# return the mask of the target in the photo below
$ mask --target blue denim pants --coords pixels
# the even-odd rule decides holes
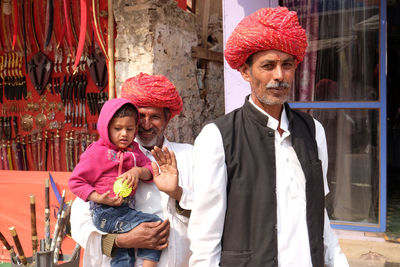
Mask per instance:
[[[109,233],[124,233],[129,231],[143,222],[149,222],[162,221],[157,215],[144,213],[131,208],[125,203],[120,206],[115,207],[104,205],[100,205],[92,210],[92,220],[95,227],[101,231]],[[134,266],[135,258],[134,249],[130,249],[118,248],[111,261],[111,267],[119,267]],[[161,251],[158,250],[142,249],[138,249],[137,257],[157,262],[160,260]]]

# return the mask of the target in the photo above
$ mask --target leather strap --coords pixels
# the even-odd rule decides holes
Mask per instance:
[[[18,30],[18,9],[17,0],[13,0],[12,4],[13,20],[13,37],[12,46],[12,50],[14,50],[16,42],[17,42]]]
[[[77,6],[72,4],[72,2],[71,0],[69,7],[69,17],[71,24],[72,35],[74,38],[74,43],[75,45],[78,41],[78,38],[75,26],[74,14],[79,13],[74,10],[74,6]]]
[[[24,52],[25,66],[25,73],[28,73],[28,66],[27,49],[27,38],[26,34],[25,19],[25,1],[23,1],[22,4],[22,21],[23,39]]]
[[[92,0],[92,10],[93,26],[96,39],[97,42],[105,57],[108,62],[109,60],[108,54],[105,47],[105,43],[101,29],[100,21],[99,18],[98,1],[94,0]]]
[[[35,21],[34,6],[35,8],[34,1],[35,0],[31,0],[30,13],[31,22],[31,26],[32,32],[37,49],[40,50],[40,45],[38,41],[36,30]]]
[[[9,51],[11,46],[7,33],[8,32],[6,28],[6,20],[5,15],[2,11],[1,14],[2,34],[5,44],[4,48],[5,52],[7,52]]]
[[[45,12],[42,11],[46,9],[45,8],[43,5],[43,0],[34,0],[36,1],[34,10],[35,18],[39,18],[36,21],[36,27],[37,35],[39,42],[43,45],[41,46],[43,49],[44,45],[45,38],[44,27],[43,22],[46,20],[42,19],[44,13],[45,16]]]
[[[64,23],[62,23],[61,31],[57,32],[58,28],[59,27],[55,27],[54,29],[54,33],[56,38],[57,45],[56,43],[56,49],[59,49],[65,36],[66,30],[66,24]],[[64,21],[62,14],[63,14],[63,10],[62,3],[59,1],[55,1],[54,4],[54,20],[57,21]]]
[[[44,47],[47,47],[49,45],[51,38],[53,30],[54,16],[54,5],[53,1],[55,0],[47,0],[46,11],[46,34],[45,43]]]
[[[65,23],[67,31],[67,38],[68,44],[72,53],[73,50],[73,44],[71,22],[69,17],[68,6],[69,8],[68,1],[69,0],[63,0],[63,5],[64,13]]]
[[[87,1],[85,0],[80,0],[81,12],[80,28],[80,32],[78,46],[74,65],[73,66],[73,71],[76,71],[78,65],[83,51],[86,37],[87,19]]]

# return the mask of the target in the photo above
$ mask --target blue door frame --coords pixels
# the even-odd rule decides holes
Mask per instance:
[[[380,122],[379,126],[380,140],[380,164],[379,211],[379,224],[364,224],[348,222],[338,222],[332,221],[332,227],[338,229],[372,232],[385,232],[386,228],[387,198],[387,125],[386,121],[387,113],[386,70],[386,61],[387,29],[387,13],[386,15],[387,4],[387,0],[380,0],[380,55],[379,59],[380,69],[380,80],[379,84],[380,88],[380,99],[375,102],[294,102],[289,104],[293,108],[313,108],[317,109],[322,108],[345,108],[368,109],[379,109]]]

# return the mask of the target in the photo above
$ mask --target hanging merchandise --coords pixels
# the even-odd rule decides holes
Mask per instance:
[[[0,15],[0,170],[72,171],[86,147],[98,138],[96,128],[97,117],[103,104],[107,100],[108,68],[107,41],[107,1],[93,0],[31,0],[27,1],[9,0],[2,0]]]
[[[28,63],[28,72],[32,83],[39,95],[42,95],[48,84],[53,68],[53,63],[45,54],[40,51],[39,51],[32,57]]]

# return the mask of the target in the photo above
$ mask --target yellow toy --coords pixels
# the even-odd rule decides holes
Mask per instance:
[[[113,190],[116,196],[126,197],[130,195],[132,191],[132,187],[128,187],[126,183],[126,179],[124,183],[122,183],[122,179],[118,179],[114,182],[113,189]]]

